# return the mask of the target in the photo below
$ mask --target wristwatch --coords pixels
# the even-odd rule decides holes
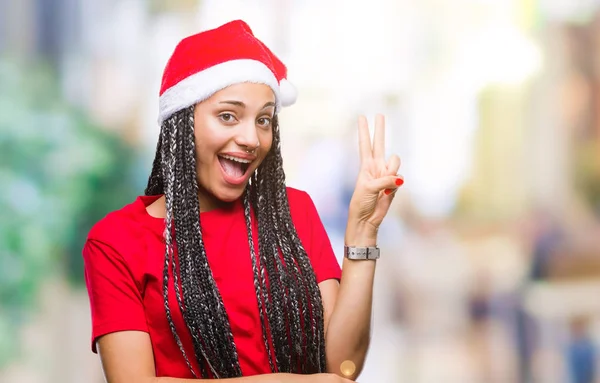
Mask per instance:
[[[351,260],[374,260],[379,259],[380,255],[380,249],[377,247],[364,247],[344,246],[344,253],[345,257]]]

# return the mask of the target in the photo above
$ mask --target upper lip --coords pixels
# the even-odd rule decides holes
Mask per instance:
[[[219,153],[219,155],[225,155],[241,159],[253,161],[258,157],[255,155],[243,152],[225,152],[223,153]]]

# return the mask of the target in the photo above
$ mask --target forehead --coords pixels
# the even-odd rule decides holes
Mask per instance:
[[[229,99],[242,101],[249,104],[253,102],[259,103],[274,102],[275,100],[275,95],[272,89],[268,85],[246,82],[231,85],[214,93],[208,100],[211,101],[220,101],[224,99]]]

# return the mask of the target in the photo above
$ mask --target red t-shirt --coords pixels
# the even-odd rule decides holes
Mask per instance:
[[[110,213],[92,228],[83,250],[86,283],[90,300],[92,323],[92,350],[96,353],[95,344],[98,337],[113,332],[128,330],[149,332],[153,349],[157,376],[181,378],[193,378],[169,328],[163,302],[163,274],[165,246],[163,235],[165,225],[164,220],[150,216],[145,209],[160,196],[140,196],[134,202],[117,211]],[[224,303],[239,356],[240,367],[244,376],[271,373],[263,337],[253,279],[253,273],[242,202],[238,201],[227,208],[201,213],[201,223],[205,248],[210,266]],[[300,239],[311,261],[318,282],[330,279],[340,279],[341,271],[322,223],[311,199],[306,192],[288,188],[288,193],[291,215]],[[195,360],[192,341],[177,304],[173,287],[170,282],[169,302],[173,319],[189,359],[198,374],[199,370]],[[256,223],[253,219],[255,246],[258,250]]]

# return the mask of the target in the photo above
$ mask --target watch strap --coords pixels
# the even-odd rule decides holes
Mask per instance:
[[[364,247],[348,246],[344,246],[344,256],[351,260],[374,260],[379,259],[380,255],[380,249],[377,247]]]

